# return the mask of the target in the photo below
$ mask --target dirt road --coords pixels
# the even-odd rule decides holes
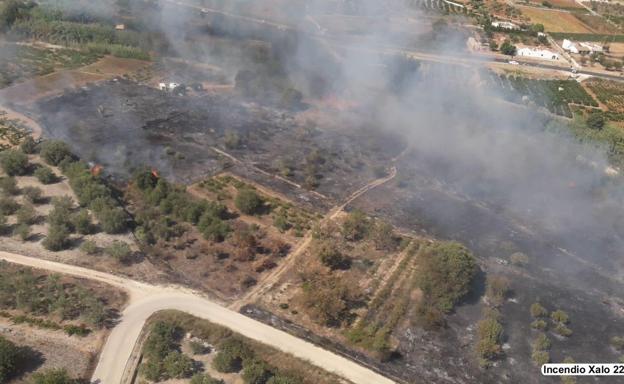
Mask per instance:
[[[172,286],[156,286],[101,272],[79,267],[0,251],[0,259],[27,266],[98,281],[123,289],[129,293],[129,305],[123,312],[120,322],[112,331],[103,349],[91,382],[103,384],[115,384],[120,383],[127,361],[131,354],[136,341],[146,321],[152,314],[161,310],[172,309],[180,310],[229,328],[238,333],[286,352],[345,378],[357,384],[389,384],[393,381],[355,363],[293,336],[247,317],[239,313],[223,307],[198,293],[188,289]]]

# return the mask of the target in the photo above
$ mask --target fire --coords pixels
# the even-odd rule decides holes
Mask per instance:
[[[103,169],[103,166],[98,164],[95,164],[91,169],[90,171],[93,176],[99,176],[101,173]]]
[[[151,173],[155,178],[159,178],[159,174],[157,170],[155,169],[153,169],[152,168]]]

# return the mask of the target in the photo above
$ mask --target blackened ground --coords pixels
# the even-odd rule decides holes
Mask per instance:
[[[219,147],[244,162],[273,173],[279,173],[281,165],[288,163],[292,168],[291,180],[302,185],[307,175],[314,173],[318,180],[318,191],[339,200],[378,176],[379,172],[385,172],[391,165],[390,159],[402,150],[402,143],[392,136],[380,141],[379,134],[368,128],[352,127],[326,129],[322,127],[304,127],[295,118],[295,112],[259,106],[244,101],[233,95],[178,96],[123,79],[116,79],[105,83],[68,92],[58,97],[40,101],[33,108],[33,112],[40,116],[45,136],[64,140],[70,143],[82,158],[103,165],[108,173],[125,178],[138,166],[145,165],[156,168],[165,176],[178,182],[191,182],[220,171],[229,160],[216,153],[211,147]],[[227,148],[225,138],[234,134],[239,138],[238,146]],[[312,163],[315,172],[309,172]]]

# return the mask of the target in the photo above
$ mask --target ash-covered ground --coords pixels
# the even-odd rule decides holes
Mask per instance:
[[[135,168],[141,165],[152,166],[173,181],[190,182],[219,171],[231,160],[219,154],[211,148],[216,147],[244,162],[275,174],[289,172],[288,178],[303,185],[312,173],[318,192],[339,199],[387,170],[391,159],[403,149],[403,144],[395,138],[382,135],[373,129],[362,129],[358,127],[321,127],[311,122],[297,120],[296,112],[248,103],[232,94],[209,94],[178,96],[127,80],[117,79],[98,85],[91,86],[38,102],[32,109],[40,117],[47,137],[62,139],[71,144],[82,158],[103,165],[108,173],[125,178]]]

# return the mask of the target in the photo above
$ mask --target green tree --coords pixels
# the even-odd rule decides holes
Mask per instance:
[[[48,167],[44,166],[39,166],[34,172],[34,176],[43,184],[52,184],[58,181],[57,177],[56,176],[52,170]]]
[[[41,146],[40,154],[44,161],[49,164],[56,166],[60,164],[63,159],[73,157],[73,155],[69,146],[69,145],[64,142],[56,140],[50,140],[42,143]]]
[[[201,217],[198,223],[198,228],[202,234],[205,239],[217,242],[223,241],[227,235],[231,232],[231,228],[227,223],[211,212],[205,212]]]
[[[126,263],[130,261],[132,254],[130,247],[127,243],[120,241],[114,241],[108,246],[104,250],[104,252],[118,261],[122,263]]]
[[[490,360],[499,356],[502,352],[501,340],[503,332],[503,327],[498,321],[498,320],[492,317],[488,317],[478,322],[477,333],[478,337],[477,352],[480,357],[485,360]]]
[[[394,232],[392,225],[382,220],[378,220],[373,227],[371,235],[377,249],[386,250],[390,251],[395,249],[397,244],[395,239]]]
[[[287,374],[277,373],[276,375],[272,377],[268,380],[267,384],[300,384],[304,382],[301,378]]]
[[[88,255],[94,255],[98,253],[99,249],[96,242],[92,240],[86,240],[81,244],[80,249],[82,251]]]
[[[16,226],[13,231],[14,235],[18,236],[22,241],[26,241],[30,238],[31,234],[31,230],[29,225],[25,223],[23,223]]]
[[[534,351],[547,350],[549,350],[551,346],[551,342],[549,338],[544,334],[539,334],[534,340],[532,346]]]
[[[370,227],[370,223],[368,217],[360,210],[356,209],[349,213],[342,226],[342,233],[344,237],[348,240],[355,241],[362,239],[369,233]]]
[[[28,161],[28,157],[23,153],[19,151],[15,150],[6,150],[0,154],[0,164],[5,173],[11,176],[24,175],[28,170],[29,165]]]
[[[223,384],[225,383],[221,380],[215,379],[211,377],[206,374],[196,373],[192,378],[190,382],[190,384]]]
[[[512,44],[509,40],[505,40],[500,46],[500,50],[503,54],[511,56],[515,56],[517,51],[517,50],[516,46]]]
[[[23,153],[28,154],[33,154],[37,152],[38,148],[38,146],[36,142],[31,136],[27,136],[24,140],[20,145],[20,149]]]
[[[312,249],[312,253],[326,266],[332,269],[348,268],[350,264],[350,259],[342,254],[338,249],[333,242],[326,240],[315,240]]]
[[[254,190],[247,188],[242,188],[238,193],[235,199],[235,205],[242,213],[251,215],[259,213],[260,210],[264,203],[262,199]]]
[[[16,212],[17,219],[17,223],[20,224],[33,225],[37,220],[37,212],[31,203],[26,202]]]
[[[5,215],[10,215],[16,212],[19,207],[19,205],[13,198],[9,197],[0,197],[0,214]]]
[[[8,379],[16,373],[17,366],[19,361],[19,356],[20,352],[18,347],[13,343],[0,335],[0,383],[4,383],[8,382]]]
[[[40,204],[43,200],[43,192],[41,188],[31,186],[27,186],[22,189],[22,192],[24,196],[25,200],[32,204]]]
[[[602,130],[604,127],[606,122],[605,118],[603,114],[598,112],[595,112],[590,114],[586,121],[587,126],[592,129],[598,130]]]
[[[4,178],[0,178],[0,188],[5,195],[9,196],[16,195],[19,193],[19,189],[15,177],[2,177]]]
[[[194,364],[193,360],[189,357],[177,351],[172,351],[165,357],[163,361],[163,365],[166,375],[171,378],[185,378],[189,377],[193,374],[194,370]]]
[[[556,310],[551,313],[551,317],[552,321],[557,322],[562,324],[566,324],[569,322],[569,318],[566,312],[562,310]]]
[[[97,216],[99,220],[101,228],[105,233],[110,234],[117,234],[122,233],[127,230],[127,216],[121,208],[117,207],[113,208],[106,208],[100,212]]]
[[[86,235],[92,233],[93,227],[91,216],[86,209],[81,209],[76,213],[72,216],[71,220],[74,227],[76,231],[80,234]]]
[[[69,242],[69,232],[65,226],[61,225],[50,225],[47,236],[43,241],[43,246],[48,250],[55,252],[60,251],[68,247]]]
[[[243,367],[242,376],[245,384],[266,384],[267,382],[273,374],[271,368],[268,364],[263,361],[256,359],[248,359],[243,362]]]
[[[502,305],[509,291],[510,287],[510,283],[509,279],[503,276],[497,275],[488,276],[486,283],[486,296],[494,306],[498,306]]]

